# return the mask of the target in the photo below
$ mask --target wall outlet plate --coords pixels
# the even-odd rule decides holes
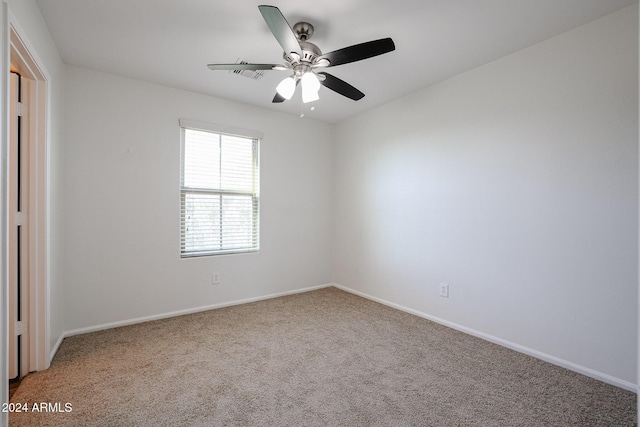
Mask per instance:
[[[440,283],[439,286],[439,296],[441,297],[448,298],[449,296],[449,285],[445,283]]]
[[[212,274],[212,285],[216,285],[220,284],[220,277],[218,272],[216,272]]]

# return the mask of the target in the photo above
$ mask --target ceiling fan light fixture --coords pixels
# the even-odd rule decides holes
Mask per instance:
[[[308,72],[303,75],[301,79],[302,91],[302,95],[303,103],[313,102],[319,99],[319,95],[318,92],[321,86],[320,82],[318,78],[313,72]]]
[[[277,93],[287,100],[291,99],[295,91],[296,85],[296,80],[292,77],[287,77],[280,82],[276,88]]]
[[[301,79],[301,82],[303,89],[308,88],[308,90],[316,91],[317,92],[320,88],[321,85],[319,80],[315,73],[311,72],[305,72]]]
[[[319,100],[319,96],[318,92],[310,91],[306,91],[303,89],[302,93],[302,97],[303,103],[307,103]]]

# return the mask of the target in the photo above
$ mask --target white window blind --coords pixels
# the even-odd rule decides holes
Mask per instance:
[[[181,257],[187,257],[257,251],[259,247],[259,137],[233,135],[204,129],[189,128],[181,121],[182,144],[181,157]]]

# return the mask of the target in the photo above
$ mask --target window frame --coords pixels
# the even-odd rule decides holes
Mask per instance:
[[[259,253],[260,247],[260,147],[263,134],[258,131],[231,127],[185,119],[179,119],[180,133],[180,170],[179,185],[180,203],[179,208],[180,258],[182,259],[233,254]],[[203,132],[207,132],[223,136],[237,137],[252,140],[253,153],[252,158],[253,183],[254,191],[246,190],[232,190],[189,187],[184,185],[185,167],[185,147],[186,141],[185,137],[186,129]],[[251,230],[252,246],[239,248],[187,251],[184,237],[186,233],[186,227],[184,215],[187,194],[204,194],[220,196],[220,209],[222,214],[222,197],[227,196],[240,196],[245,197],[250,196],[252,200],[252,226]],[[220,220],[220,245],[222,246],[222,233],[224,222]]]

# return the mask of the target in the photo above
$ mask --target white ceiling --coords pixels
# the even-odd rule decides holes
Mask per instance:
[[[289,74],[284,71],[265,71],[263,79],[253,80],[224,71],[211,71],[205,66],[209,63],[234,63],[238,59],[258,63],[282,63],[282,49],[271,34],[257,7],[260,3],[278,6],[292,27],[298,21],[309,21],[316,29],[311,41],[327,52],[370,40],[391,37],[397,46],[394,52],[358,62],[334,67],[326,70],[367,94],[361,101],[352,101],[322,87],[314,112],[305,109],[306,117],[331,122],[335,122],[484,64],[637,2],[637,0],[282,0],[247,1],[208,0],[36,0],[63,59],[67,63],[294,114],[301,114],[300,92],[290,101],[280,104],[271,104],[277,83]]]

